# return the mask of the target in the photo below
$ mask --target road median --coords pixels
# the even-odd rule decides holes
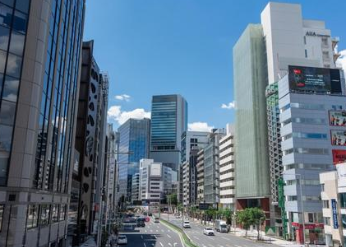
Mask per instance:
[[[188,247],[197,247],[199,246],[192,242],[192,241],[182,229],[175,225],[163,219],[160,219],[160,222],[164,224],[171,229],[176,232],[177,232],[183,242],[184,245]]]

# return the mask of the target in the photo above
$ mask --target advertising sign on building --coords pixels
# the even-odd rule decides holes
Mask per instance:
[[[335,130],[331,130],[331,144],[335,146],[346,146],[346,131]]]
[[[346,150],[332,150],[333,162],[334,165],[345,162],[346,160]]]
[[[338,229],[339,225],[338,224],[337,209],[337,203],[335,199],[331,199],[332,210],[333,218],[333,225],[334,229]]]
[[[289,66],[289,80],[290,90],[293,92],[318,93],[329,94],[341,94],[342,92],[340,76],[340,71],[337,69],[331,69],[310,67],[294,66]]]
[[[346,111],[329,111],[329,122],[331,126],[346,126]]]

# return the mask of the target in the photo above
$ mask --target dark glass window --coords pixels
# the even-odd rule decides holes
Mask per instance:
[[[37,227],[38,223],[38,206],[36,205],[30,205],[28,206],[27,217],[27,229],[29,229]]]
[[[3,3],[8,5],[12,7],[13,7],[14,3],[14,0],[0,0],[0,3]],[[18,0],[20,1],[22,0]]]
[[[9,125],[13,125],[15,117],[16,104],[15,103],[4,100],[1,101],[0,118],[0,123],[3,124]]]
[[[339,197],[340,205],[341,208],[346,208],[346,193],[339,193]]]
[[[49,217],[50,209],[50,205],[41,205],[40,208],[40,214],[39,223],[41,226],[48,225],[49,223]]]
[[[11,38],[10,48],[9,50],[10,52],[15,54],[21,56],[23,55],[24,43],[25,39],[25,35],[19,33],[13,32],[12,31]]]
[[[5,151],[9,152],[10,150],[12,139],[12,129],[14,129],[10,126],[8,126],[0,124],[0,149],[1,157],[2,157],[4,153],[1,151]]]
[[[4,205],[0,205],[0,233],[2,230],[2,225],[4,212],[4,208],[5,206]]]
[[[342,214],[341,216],[342,224],[343,228],[346,228],[346,215]]]
[[[30,2],[31,1],[25,0],[17,0],[16,3],[16,9],[17,9],[25,13],[28,13]]]
[[[3,91],[3,99],[8,101],[15,102],[17,101],[18,90],[19,84],[19,80],[11,77],[7,76],[3,84],[4,84]]]
[[[2,4],[0,4],[0,25],[1,25],[9,27],[11,26],[12,19],[12,15],[13,11],[12,9]]]
[[[1,26],[0,27],[0,49],[5,50],[7,50],[8,46],[9,36],[9,28]]]
[[[20,77],[21,68],[22,58],[18,56],[10,54],[9,53],[8,58],[6,72],[6,74],[13,77],[18,78]]]
[[[0,50],[0,73],[4,73],[6,61],[6,52]]]
[[[20,13],[22,12],[16,11],[15,12],[13,24],[13,30],[17,31],[17,32],[25,34],[26,33],[27,19],[27,15]]]

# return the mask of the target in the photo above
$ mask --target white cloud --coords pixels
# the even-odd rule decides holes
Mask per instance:
[[[117,95],[116,94],[115,99],[122,101],[126,101],[126,102],[130,101],[131,96],[130,96],[126,94],[121,94],[123,95]]]
[[[210,126],[205,122],[195,122],[193,123],[189,123],[188,126],[188,130],[191,131],[197,131],[210,132],[214,127],[215,126]]]
[[[233,101],[227,104],[222,104],[221,107],[223,109],[235,109],[235,101]]]
[[[108,111],[108,119],[111,120],[115,121],[120,125],[121,125],[131,118],[138,119],[149,118],[151,117],[151,113],[150,112],[146,112],[144,109],[140,108],[135,109],[131,111],[123,111],[121,110],[121,106],[116,106],[118,105],[114,106],[111,106]]]

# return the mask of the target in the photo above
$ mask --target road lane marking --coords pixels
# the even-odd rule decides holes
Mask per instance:
[[[171,238],[171,236],[167,234],[168,237]]]
[[[165,246],[160,242],[159,242],[162,247]]]
[[[200,239],[195,236],[192,236],[196,239],[198,240]]]
[[[144,245],[144,247],[147,247],[145,243],[143,243]]]
[[[221,237],[224,238],[222,239],[229,240],[229,239],[225,237]]]
[[[167,244],[170,246],[172,246],[172,244],[170,243]]]
[[[178,243],[173,243],[175,244],[172,246],[176,247],[174,246],[178,244]]]

